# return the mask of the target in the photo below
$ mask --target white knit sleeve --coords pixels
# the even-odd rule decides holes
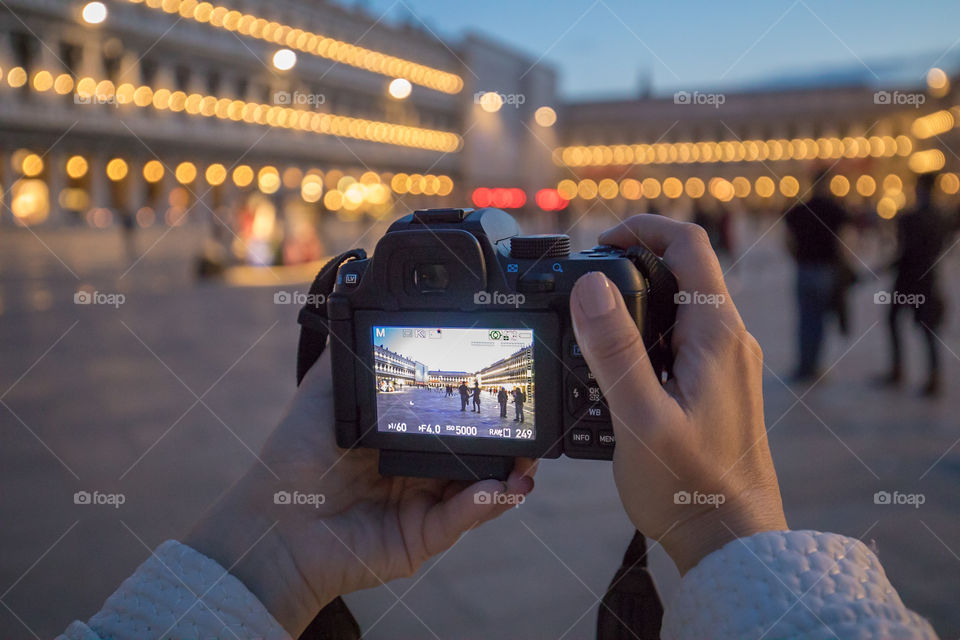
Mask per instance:
[[[171,540],[164,543],[107,600],[102,609],[85,624],[79,621],[73,622],[58,640],[123,640],[225,638],[240,640],[266,639],[289,640],[289,635],[273,618],[257,598],[238,580],[213,560],[187,546]]]
[[[667,606],[663,622],[662,639],[669,640],[715,638],[868,639],[936,639],[936,634],[927,620],[906,608],[887,578],[878,558],[861,541],[836,534],[807,531],[781,531],[763,533],[737,540],[710,554],[684,576],[676,595]]]

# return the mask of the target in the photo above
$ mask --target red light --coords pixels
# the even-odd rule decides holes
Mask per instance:
[[[569,201],[562,197],[558,190],[550,188],[538,190],[536,197],[536,203],[543,211],[559,211],[564,209],[568,205]]]
[[[493,206],[499,208],[511,208],[512,203],[511,195],[508,189],[496,188],[491,191],[493,192],[492,201]]]
[[[475,206],[480,207],[487,207],[491,206],[503,209],[514,209],[523,207],[526,203],[527,199],[525,192],[519,188],[485,188],[481,187],[474,190],[472,198]]]
[[[476,188],[472,195],[472,199],[475,206],[479,208],[483,208],[491,206],[492,198],[491,190],[487,188]]]

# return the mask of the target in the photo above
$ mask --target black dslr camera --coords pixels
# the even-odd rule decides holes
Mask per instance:
[[[522,235],[516,221],[502,210],[487,208],[422,210],[395,221],[379,242],[371,259],[361,249],[346,253],[324,270],[337,275],[324,305],[308,305],[301,313],[301,351],[310,349],[307,327],[329,332],[335,393],[336,437],[339,446],[380,448],[380,473],[387,475],[475,479],[507,477],[515,456],[611,459],[615,442],[609,409],[576,343],[568,309],[570,291],[578,277],[600,270],[618,286],[641,331],[652,363],[662,380],[670,375],[671,355],[669,339],[675,316],[676,280],[659,258],[640,246],[625,250],[604,245],[572,255],[567,235]]]

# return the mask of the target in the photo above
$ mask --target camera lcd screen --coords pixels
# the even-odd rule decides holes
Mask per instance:
[[[528,440],[535,439],[534,410],[534,331],[530,329],[393,326],[372,326],[372,336],[375,367],[378,431],[390,433]]]

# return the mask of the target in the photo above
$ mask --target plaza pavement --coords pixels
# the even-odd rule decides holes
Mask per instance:
[[[0,562],[0,638],[50,637],[96,611],[108,594],[163,540],[182,536],[206,506],[248,467],[293,392],[297,328],[293,306],[274,304],[274,293],[289,286],[250,288],[193,282],[190,263],[199,246],[197,228],[183,227],[162,236],[155,230],[140,236],[141,249],[156,244],[132,270],[120,258],[122,247],[115,231],[0,229]],[[960,519],[958,515],[960,380],[960,265],[955,254],[943,260],[953,311],[940,336],[944,343],[945,395],[935,402],[921,400],[912,393],[920,381],[920,343],[914,331],[908,341],[911,388],[881,394],[866,382],[885,362],[883,308],[873,304],[873,293],[890,285],[886,276],[868,276],[855,290],[855,326],[849,338],[829,337],[826,377],[810,388],[787,386],[782,380],[792,360],[791,283],[777,228],[764,236],[762,227],[749,237],[762,239],[731,272],[731,293],[766,355],[764,408],[790,526],[836,531],[871,541],[906,603],[931,619],[943,639],[960,636],[960,613],[955,604],[960,575]],[[598,602],[630,537],[632,528],[621,510],[608,463],[561,459],[542,462],[533,496],[499,520],[470,533],[411,578],[347,597],[368,638],[592,638]],[[127,296],[120,307],[73,304],[73,296],[80,284]],[[123,492],[126,502],[119,507],[73,504],[75,491]],[[659,588],[668,598],[679,577],[659,548],[652,559]],[[924,494],[921,506],[874,504],[877,491]]]

